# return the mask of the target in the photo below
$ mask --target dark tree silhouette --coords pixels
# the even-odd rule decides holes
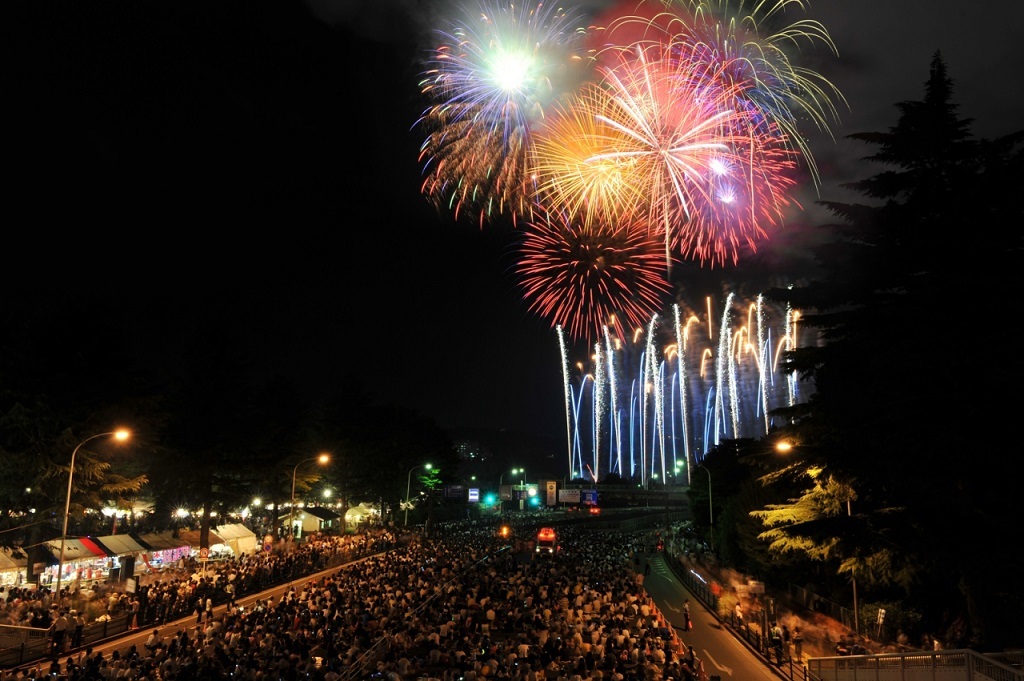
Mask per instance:
[[[1009,309],[1023,266],[1020,193],[1023,133],[1017,132],[992,141],[974,139],[952,100],[953,84],[940,53],[934,54],[923,100],[900,102],[898,123],[887,131],[851,135],[877,149],[869,158],[887,169],[852,185],[869,200],[862,204],[825,203],[842,222],[827,226],[835,236],[816,253],[823,276],[795,290],[772,289],[768,295],[805,311],[804,325],[818,329],[822,343],[787,354],[786,369],[815,381],[815,395],[805,404],[781,412],[791,418],[786,433],[806,445],[795,452],[805,469],[819,467],[815,483],[795,506],[818,494],[815,524],[773,515],[774,535],[811,536],[819,549],[830,537],[841,541],[832,547],[871,595],[903,598],[919,606],[933,632],[962,614],[970,623],[964,642],[989,647],[1020,639],[1024,592],[1010,575],[1024,574],[1016,477],[1007,474],[1006,430],[1019,418],[1019,400],[1012,399],[1024,377],[1024,364],[1018,351],[1001,352]],[[834,516],[826,525],[820,516]]]

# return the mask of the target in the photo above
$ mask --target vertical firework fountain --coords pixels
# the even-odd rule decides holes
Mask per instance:
[[[675,304],[668,323],[655,314],[645,329],[637,329],[628,343],[605,331],[603,342],[596,343],[588,362],[580,362],[572,373],[562,328],[557,328],[562,357],[565,392],[568,458],[571,476],[597,481],[603,474],[614,473],[647,486],[652,479],[689,484],[691,467],[722,440],[764,436],[773,425],[771,411],[803,400],[796,377],[779,372],[780,354],[798,345],[798,311],[771,309],[761,295],[752,301],[741,301],[730,292],[723,306],[716,335],[710,297],[703,325],[697,313],[686,314]]]

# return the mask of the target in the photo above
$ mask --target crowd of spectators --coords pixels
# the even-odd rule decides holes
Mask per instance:
[[[644,590],[638,556],[649,548],[644,533],[562,529],[560,551],[551,556],[535,556],[530,550],[536,519],[526,514],[514,528],[511,538],[500,535],[494,522],[466,520],[439,525],[433,533],[399,537],[381,529],[370,538],[360,535],[362,560],[353,560],[349,537],[321,537],[287,553],[258,554],[219,567],[215,576],[160,580],[148,586],[141,618],[152,623],[148,644],[105,656],[89,648],[55,656],[50,664],[9,676],[18,679],[64,678],[74,680],[148,679],[164,681],[218,679],[272,681],[363,679],[456,681],[462,679],[679,681],[705,678],[701,663],[665,620]],[[236,608],[234,598],[306,574],[280,598],[258,600],[253,607]],[[185,614],[191,622],[164,636],[160,629]],[[347,562],[314,578],[325,563],[344,553]],[[229,604],[217,614],[209,606],[215,593]],[[229,583],[239,587],[233,596],[223,589]]]

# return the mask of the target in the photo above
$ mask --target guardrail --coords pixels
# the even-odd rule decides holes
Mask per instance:
[[[48,629],[36,629],[28,627],[11,627],[11,629],[28,630],[20,637],[20,643],[0,648],[0,669],[11,668],[46,659],[50,656],[51,642]],[[104,620],[96,621],[86,625],[83,629],[80,647],[84,647],[128,631],[130,627],[131,615],[121,615]]]
[[[807,666],[812,679],[816,681],[944,681],[955,680],[978,681],[1024,681],[1024,671],[1020,667],[1023,654],[1007,657],[1006,663],[968,649],[955,649],[946,651],[884,654],[879,655],[814,658],[807,660]],[[1013,666],[1015,658],[1017,666]]]
[[[671,556],[666,556],[668,565],[693,596],[706,605],[735,636],[741,639],[781,675],[791,681],[1024,681],[1024,651],[1020,652],[986,655],[967,649],[956,650],[808,658],[803,664],[787,656],[773,662],[775,655],[769,639],[759,627],[750,623],[741,623],[731,616],[724,618],[718,615],[718,598],[712,593],[710,585]]]

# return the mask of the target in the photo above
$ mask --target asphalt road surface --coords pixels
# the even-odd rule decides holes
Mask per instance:
[[[720,676],[723,680],[732,679],[747,681],[779,678],[771,668],[741,640],[737,638],[721,624],[714,614],[706,609],[682,584],[664,560],[664,553],[650,554],[651,573],[645,577],[644,586],[668,622],[673,626],[685,645],[693,646],[696,656],[702,660],[707,677]],[[684,630],[684,619],[683,604],[688,599],[693,628],[688,631]]]

